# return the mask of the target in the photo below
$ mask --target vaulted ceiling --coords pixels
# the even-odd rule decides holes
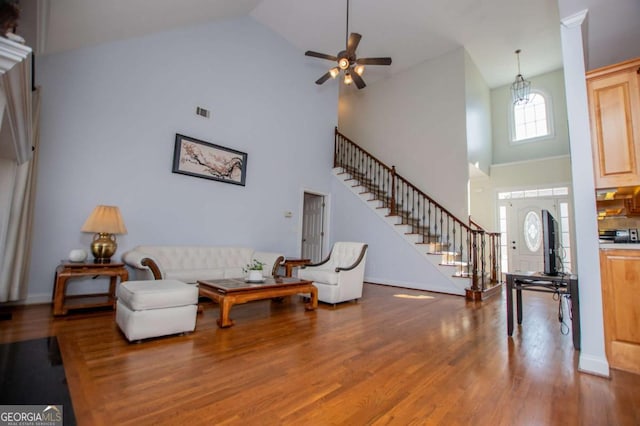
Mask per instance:
[[[514,50],[522,49],[521,60],[522,72],[526,77],[561,68],[560,25],[557,0],[350,0],[349,30],[364,35],[357,52],[361,56],[392,56],[392,67],[371,67],[367,80],[396,72],[463,46],[467,51],[491,88],[511,83],[517,71]],[[346,32],[346,0],[42,0],[37,2],[22,0],[24,26],[25,37],[39,54],[50,54],[116,40],[129,38],[180,27],[248,15],[276,32],[301,51],[300,61],[317,61],[319,74],[328,66],[324,61],[303,57],[305,49],[334,54],[344,47]]]

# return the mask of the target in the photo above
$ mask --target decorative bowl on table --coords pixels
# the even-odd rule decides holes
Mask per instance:
[[[84,249],[72,249],[69,254],[68,257],[71,262],[84,262],[87,258],[88,254],[87,253]]]

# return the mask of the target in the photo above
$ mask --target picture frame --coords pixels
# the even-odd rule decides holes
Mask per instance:
[[[247,153],[218,145],[180,134],[176,134],[172,172],[207,179],[244,186],[246,181]]]

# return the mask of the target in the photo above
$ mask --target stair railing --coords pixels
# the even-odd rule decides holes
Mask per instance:
[[[488,262],[490,265],[490,282],[497,282],[502,280],[501,275],[501,265],[500,261],[501,257],[502,237],[501,233],[497,232],[489,232],[487,231],[470,217],[469,218],[469,226],[479,231],[485,232],[486,235],[489,239],[490,252],[488,254]]]
[[[395,166],[388,166],[339,132],[336,127],[335,132],[334,167],[340,167],[362,186],[373,198],[382,202],[384,207],[389,208],[389,216],[396,216],[400,218],[400,223],[408,226],[411,230],[409,234],[420,235],[418,244],[424,245],[430,254],[442,254],[444,263],[456,266],[455,276],[471,278],[471,292],[481,292],[499,282],[501,275],[499,270],[500,234],[487,232],[478,225],[472,222],[468,224],[460,220],[445,208],[403,177],[397,173]]]

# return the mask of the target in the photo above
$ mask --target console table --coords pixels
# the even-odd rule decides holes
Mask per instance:
[[[53,316],[66,315],[70,309],[80,309],[98,307],[110,307],[115,308],[116,301],[115,290],[118,278],[122,281],[128,281],[128,271],[123,263],[110,263],[76,262],[62,262],[56,269],[53,298]],[[66,295],[67,281],[74,278],[105,276],[110,278],[109,293],[71,295],[71,296]]]
[[[580,331],[578,279],[577,275],[562,275],[552,276],[534,272],[506,273],[507,293],[507,328],[508,336],[512,335],[514,326],[513,321],[513,290],[516,290],[516,298],[517,320],[518,324],[522,324],[523,315],[522,308],[522,290],[551,293],[556,293],[560,295],[569,295],[571,300],[571,314],[573,345],[576,350],[580,349],[581,336]]]

